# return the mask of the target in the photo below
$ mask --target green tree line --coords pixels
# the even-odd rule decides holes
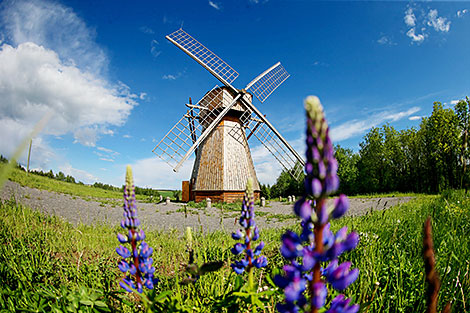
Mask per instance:
[[[467,169],[469,160],[469,152],[468,148],[470,121],[470,101],[467,96],[466,100],[461,100],[452,108],[446,108],[439,102],[434,102],[432,114],[428,117],[423,117],[419,126],[398,131],[393,126],[386,124],[380,127],[373,127],[363,138],[358,152],[335,145],[335,156],[338,161],[338,175],[341,181],[339,192],[350,195],[357,194],[392,192],[406,192],[437,193],[447,189],[462,188],[467,189],[470,179]],[[261,185],[261,194],[268,198],[285,197],[289,195],[299,195],[303,193],[302,179],[299,183],[291,178],[288,173],[283,171],[273,186]]]

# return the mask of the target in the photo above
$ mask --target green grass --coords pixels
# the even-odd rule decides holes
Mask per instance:
[[[399,197],[416,197],[425,196],[427,195],[417,193],[413,193],[409,192],[410,193],[404,192],[391,192],[387,193],[381,193],[363,194],[351,196],[347,196],[350,198],[368,198],[366,199],[372,198]]]
[[[120,201],[122,198],[122,192],[107,190],[86,185],[75,184],[61,181],[42,176],[27,173],[14,167],[9,174],[8,179],[11,181],[19,183],[22,186],[61,193],[67,194],[82,198],[89,201],[93,200],[98,201],[104,204],[114,205],[121,204],[109,199],[116,199]],[[173,191],[166,190],[158,192],[163,196],[164,200],[168,195],[172,199]],[[148,197],[143,195],[136,195],[137,200],[148,200]],[[0,164],[0,169],[6,165],[4,164]],[[159,199],[153,199],[158,202]]]
[[[47,216],[12,202],[0,204],[0,308],[12,311],[42,311],[51,311],[55,308],[72,308],[78,302],[76,311],[91,312],[93,307],[101,311],[108,307],[112,311],[131,312],[140,311],[136,297],[119,291],[118,280],[121,275],[117,269],[118,255],[113,251],[117,245],[115,234],[120,229],[98,225],[90,226],[80,225],[76,227],[56,217]],[[361,240],[357,249],[343,256],[342,260],[351,259],[353,266],[360,268],[360,277],[345,293],[365,307],[369,306],[368,312],[423,312],[425,304],[424,268],[421,254],[423,222],[428,215],[433,217],[433,233],[438,271],[442,279],[441,303],[453,301],[453,312],[465,312],[470,306],[470,235],[470,199],[461,192],[449,192],[439,197],[422,197],[402,205],[356,218],[344,218],[332,223],[332,229],[336,230],[343,226],[356,230],[360,235]],[[178,230],[167,232],[147,231],[147,241],[155,250],[153,257],[157,276],[161,279],[156,292],[171,290],[173,304],[167,302],[168,306],[179,304],[180,311],[208,312],[222,310],[216,306],[235,282],[235,276],[228,265],[234,260],[229,250],[234,242],[227,233],[217,232],[204,235],[197,233],[195,239],[196,258],[198,263],[216,260],[224,260],[225,264],[221,271],[204,276],[193,286],[181,286],[177,283],[184,278],[183,268],[187,261],[186,242]],[[266,242],[265,254],[269,257],[269,265],[257,279],[259,287],[270,286],[266,278],[279,271],[285,261],[279,253],[279,240],[282,230],[262,230],[260,238]],[[282,300],[281,291],[277,291],[266,300],[266,312],[272,312],[272,304]]]

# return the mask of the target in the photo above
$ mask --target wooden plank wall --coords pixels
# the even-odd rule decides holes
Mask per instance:
[[[183,202],[187,202],[190,201],[190,186],[189,181],[182,181],[182,200]]]

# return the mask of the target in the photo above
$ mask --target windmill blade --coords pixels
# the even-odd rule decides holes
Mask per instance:
[[[234,89],[230,84],[240,75],[233,68],[211,51],[187,33],[182,29],[180,29],[166,36],[167,39],[178,47],[205,68],[225,85]]]
[[[246,125],[246,134],[247,138],[253,137],[257,138],[260,142],[275,158],[281,165],[294,179],[299,180],[303,171],[304,163],[303,159],[299,158],[298,153],[293,153],[283,141],[276,134],[269,126],[253,113]]]
[[[246,130],[247,140],[251,137],[256,137],[273,155],[287,172],[288,171],[295,179],[299,179],[305,165],[305,162],[301,156],[290,145],[259,110],[249,101],[248,102],[244,96],[241,100],[246,109],[245,112],[240,119]]]
[[[196,104],[186,104],[188,110],[163,138],[152,151],[159,157],[171,166],[176,173],[183,163],[207,136],[218,124],[220,121],[241,96],[241,93],[231,101],[222,95],[223,90],[216,86],[210,91]]]
[[[259,101],[263,103],[276,88],[278,87],[290,76],[281,64],[282,63],[278,62],[258,76],[252,81],[247,85],[245,89],[248,90],[251,88],[250,92],[251,92],[257,97]]]

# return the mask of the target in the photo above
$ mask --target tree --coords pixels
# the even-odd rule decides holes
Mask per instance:
[[[66,177],[64,173],[60,171],[56,174],[55,179],[61,181],[66,181]]]
[[[340,145],[335,145],[335,152],[334,156],[338,162],[338,169],[337,173],[340,181],[339,193],[353,194],[359,191],[357,184],[358,172],[357,164],[359,160],[359,155],[354,153],[351,149],[342,148]]]
[[[285,197],[292,195],[299,195],[303,193],[304,184],[303,186],[304,177],[302,174],[299,180],[294,179],[290,173],[286,171],[282,171],[275,184],[271,188],[271,197],[276,198],[280,196]]]
[[[470,126],[470,101],[468,97],[466,97],[466,101],[461,100],[456,104],[454,108],[456,113],[460,130],[460,143],[459,141],[460,149],[460,163],[462,167],[462,171],[460,179],[460,189],[464,186],[464,182],[469,155],[468,146]]]
[[[67,175],[65,179],[66,182],[72,183],[76,183],[75,178],[70,175]]]
[[[271,199],[271,189],[270,185],[259,184],[260,186],[260,197],[264,197],[266,199]]]
[[[459,142],[460,134],[458,126],[458,119],[455,113],[452,109],[444,109],[440,102],[434,102],[433,111],[430,117],[424,118],[420,126],[423,131],[423,139],[426,161],[425,165],[427,174],[423,179],[427,180],[428,191],[435,192],[439,192],[445,189],[450,188],[457,187],[458,155]]]
[[[403,162],[404,166],[401,191],[407,191],[422,192],[426,190],[423,184],[423,177],[427,174],[424,167],[425,161],[423,143],[423,131],[415,128],[401,130],[399,133],[399,142],[400,142],[404,160]]]
[[[384,163],[384,152],[383,154],[384,141],[383,134],[379,128],[374,127],[364,136],[364,140],[360,144],[360,150],[359,152],[360,158],[358,162],[358,186],[360,192],[378,192],[383,191]]]

